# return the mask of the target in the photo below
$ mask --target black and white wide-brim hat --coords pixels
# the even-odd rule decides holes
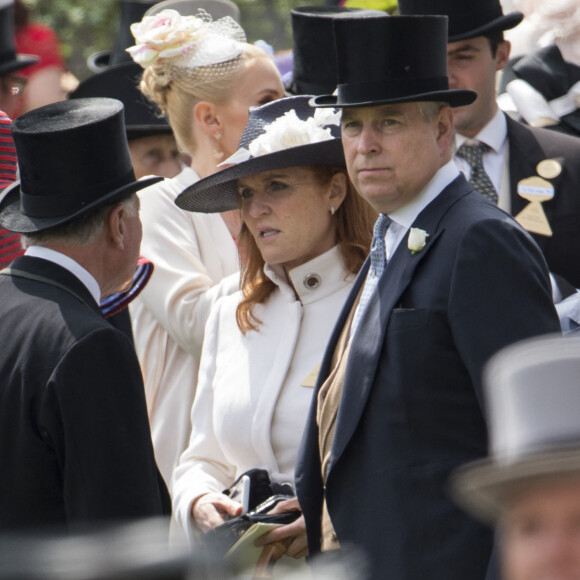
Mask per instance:
[[[158,176],[136,181],[129,152],[123,114],[123,104],[114,98],[88,98],[58,102],[35,109],[18,117],[12,124],[12,131],[19,163],[20,179],[5,189],[0,200],[0,225],[8,230],[24,234],[38,232],[67,223],[93,209],[121,201],[137,191],[161,180]]]
[[[458,504],[479,518],[492,523],[498,520],[506,500],[526,485],[551,478],[574,475],[580,476],[580,389],[578,383],[580,372],[580,340],[559,335],[550,335],[519,342],[502,350],[491,359],[485,368],[484,379],[488,422],[490,433],[490,458],[469,463],[455,471],[451,481],[453,494]]]
[[[242,177],[276,169],[315,165],[345,167],[344,155],[340,135],[340,121],[338,112],[317,110],[309,104],[310,96],[295,96],[277,100],[262,106],[251,108],[247,124],[239,143],[238,151],[222,164],[231,166],[195,183],[183,191],[174,202],[181,208],[192,212],[213,213],[231,210],[239,207],[237,180]]]

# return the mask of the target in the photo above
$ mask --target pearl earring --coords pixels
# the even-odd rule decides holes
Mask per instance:
[[[216,135],[214,135],[217,140],[220,140],[222,137],[221,131],[220,133],[219,131],[214,134]]]
[[[330,206],[329,211],[331,215],[335,215],[335,213],[336,211],[334,206]]]

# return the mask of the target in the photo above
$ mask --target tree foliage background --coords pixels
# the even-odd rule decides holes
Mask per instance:
[[[61,40],[65,58],[72,73],[81,80],[91,75],[86,65],[86,59],[96,51],[113,49],[119,18],[119,0],[26,0],[26,4],[31,10],[31,18],[49,25],[57,32]],[[325,0],[235,0],[241,11],[241,25],[245,30],[250,43],[262,38],[277,51],[291,48],[291,33],[290,10],[295,7],[309,5],[321,5]]]

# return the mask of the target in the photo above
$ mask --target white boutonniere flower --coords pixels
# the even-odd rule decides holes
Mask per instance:
[[[425,247],[427,239],[429,235],[425,230],[418,228],[411,228],[409,232],[408,241],[408,247],[411,251],[411,255],[419,252]]]

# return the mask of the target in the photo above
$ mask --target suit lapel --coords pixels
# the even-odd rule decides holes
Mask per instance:
[[[420,263],[428,258],[437,241],[444,232],[441,222],[443,216],[456,201],[473,190],[463,176],[459,176],[434,200],[424,209],[414,222],[413,226],[425,230],[429,235],[425,249],[413,255],[407,246],[407,235],[402,241],[387,265],[375,292],[369,301],[368,306],[360,321],[356,334],[352,341],[345,375],[341,402],[339,408],[329,472],[342,454],[353,434],[360,420],[373,385],[391,314],[403,293],[412,281],[415,272]],[[353,301],[349,300],[351,307]]]

